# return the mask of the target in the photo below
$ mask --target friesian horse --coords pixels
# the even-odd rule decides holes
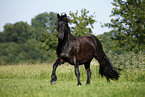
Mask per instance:
[[[58,13],[57,16],[58,19],[56,23],[58,34],[58,43],[56,51],[58,56],[56,61],[53,65],[53,68],[51,78],[51,84],[57,83],[56,82],[57,78],[56,74],[56,70],[58,66],[66,62],[71,63],[69,64],[74,65],[75,74],[79,83],[76,85],[81,85],[80,78],[79,65],[82,65],[83,63],[87,73],[87,80],[86,84],[90,84],[91,71],[90,68],[90,63],[93,58],[97,59],[100,65],[99,72],[102,75],[100,76],[105,76],[107,80],[107,82],[110,82],[110,79],[116,80],[119,78],[119,74],[117,72],[113,67],[110,61],[104,52],[101,44],[98,38],[92,35],[88,35],[80,37],[76,37],[71,34],[70,31],[70,27],[68,26],[69,18],[68,20],[66,13],[65,15],[61,15],[61,17]]]

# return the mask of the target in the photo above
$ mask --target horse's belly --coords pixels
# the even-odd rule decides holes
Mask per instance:
[[[94,55],[93,51],[88,51],[90,52],[82,52],[82,53],[78,55],[78,58],[79,64],[83,64],[87,62],[89,62],[93,59]]]

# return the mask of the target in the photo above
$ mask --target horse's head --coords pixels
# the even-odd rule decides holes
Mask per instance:
[[[66,32],[67,34],[68,28],[68,21],[66,13],[65,15],[61,15],[61,17],[58,13],[57,15],[58,21],[56,23],[58,34],[58,38],[62,40],[63,40],[63,39],[65,35]]]

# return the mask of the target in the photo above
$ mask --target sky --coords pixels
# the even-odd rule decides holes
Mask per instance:
[[[0,31],[3,31],[3,26],[7,23],[15,23],[21,21],[28,22],[26,23],[31,24],[31,19],[38,15],[39,14],[45,12],[52,12],[61,13],[66,12],[64,13],[69,14],[70,11],[75,12],[76,12],[77,9],[79,12],[84,8],[88,10],[90,15],[94,13],[95,11],[95,20],[98,22],[94,24],[94,29],[92,29],[94,34],[97,35],[102,34],[105,32],[109,31],[111,29],[105,28],[101,28],[101,26],[100,22],[102,23],[106,23],[110,22],[110,18],[111,19],[109,16],[113,7],[111,3],[114,0],[0,0]]]

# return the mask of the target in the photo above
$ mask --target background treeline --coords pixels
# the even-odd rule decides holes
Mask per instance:
[[[9,64],[17,64],[27,62],[27,63],[46,62],[54,61],[55,57],[56,57],[55,50],[55,49],[57,45],[57,32],[55,28],[55,23],[57,19],[56,17],[57,13],[53,12],[45,12],[39,14],[33,18],[32,17],[31,24],[30,26],[28,23],[22,21],[14,23],[15,24],[8,23],[4,25],[4,31],[0,32],[0,65]],[[139,54],[144,57],[143,53],[145,50],[145,1],[143,0],[126,0],[128,1],[120,0],[113,0],[112,4],[113,4],[114,8],[113,8],[110,16],[113,17],[110,23],[107,23],[101,26],[106,27],[108,27],[114,29],[109,32],[105,32],[104,34],[96,36],[100,39],[100,40],[103,45],[104,49],[105,52],[111,56],[119,56],[122,54],[133,52],[130,54],[135,56]],[[68,15],[70,19],[70,25],[72,34],[78,37],[83,35],[92,34],[92,29],[96,20],[94,19],[95,15],[87,15],[90,13],[86,9],[82,9],[79,14],[79,11],[74,12],[76,13],[70,11],[69,15]]]
[[[4,31],[0,33],[0,64],[6,64],[13,63],[19,64],[19,62],[24,62],[33,63],[46,61],[51,59],[49,58],[54,55],[48,51],[41,49],[41,43],[39,40],[42,33],[48,33],[47,29],[46,28],[50,25],[45,23],[51,23],[49,22],[55,20],[54,22],[55,24],[56,18],[56,13],[50,12],[49,14],[45,12],[45,13],[40,14],[34,17],[31,21],[31,25],[30,25],[23,21],[12,24],[6,24],[4,27]],[[52,20],[51,18],[52,16]]]
[[[30,25],[29,25],[25,22],[18,22],[14,24],[6,24],[4,27],[4,31],[0,33],[0,64],[16,63],[29,61],[30,62],[38,61],[43,61],[47,60],[47,52],[41,49],[40,48],[40,43],[38,39],[40,32],[38,32],[35,28]]]
[[[4,25],[4,31],[0,32],[0,65],[9,64],[29,63],[48,62],[54,61],[56,56],[55,51],[57,44],[57,32],[55,28],[56,26],[55,24],[57,20],[57,13],[53,12],[47,13],[49,12],[45,12],[39,14],[33,18],[32,17],[31,24],[30,26],[28,23],[22,21],[14,23],[15,24],[8,23]],[[77,13],[70,12],[70,18],[77,18],[72,20],[70,19],[70,23],[76,23],[78,24],[71,28],[73,34],[79,36],[90,34],[92,33],[91,29],[93,26],[92,24],[96,21],[92,18],[95,17],[92,15],[88,16],[89,11],[85,10],[87,9],[82,9],[81,12],[81,16],[79,17],[77,17],[78,11],[75,12]],[[86,27],[90,25],[92,27]]]

